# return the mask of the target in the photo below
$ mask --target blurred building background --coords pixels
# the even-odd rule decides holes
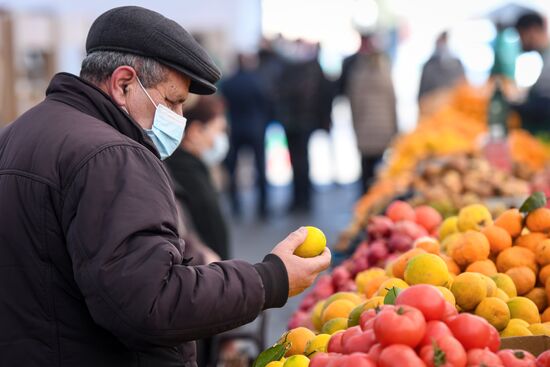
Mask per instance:
[[[463,62],[469,82],[480,84],[486,80],[494,61],[492,46],[497,34],[493,20],[502,17],[514,17],[521,8],[530,8],[546,14],[550,11],[550,2],[543,0],[528,0],[513,2],[505,0],[467,1],[407,0],[261,0],[147,1],[143,0],[131,3],[147,7],[167,15],[179,22],[192,32],[209,51],[227,75],[234,69],[236,53],[257,51],[261,37],[297,39],[321,43],[320,62],[328,78],[338,78],[343,58],[355,52],[359,44],[358,31],[375,32],[380,45],[392,57],[392,70],[396,93],[399,130],[410,131],[415,125],[418,113],[417,95],[422,65],[431,55],[436,37],[442,30],[449,30],[449,47]],[[0,0],[0,126],[6,124],[41,99],[50,77],[56,72],[63,71],[78,73],[84,52],[85,37],[93,20],[104,11],[115,6],[128,5],[125,1],[107,0],[92,2],[60,0]],[[347,142],[353,135],[349,122],[349,112],[344,101],[336,100],[334,128],[329,135],[323,132],[314,133],[311,140],[313,160],[310,165],[313,181],[320,184],[349,183],[357,179],[360,170],[356,151]],[[277,153],[279,130],[275,127],[268,130],[268,179],[273,184],[286,185],[292,177],[283,160]],[[535,81],[541,67],[540,57],[536,53],[523,54],[517,59],[516,76],[519,85],[527,87]],[[327,160],[338,164],[326,165]]]

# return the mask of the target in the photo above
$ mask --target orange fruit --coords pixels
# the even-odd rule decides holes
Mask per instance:
[[[547,281],[547,280],[550,276],[550,264],[541,268],[540,272],[539,273],[539,280],[540,284],[545,285]]]
[[[547,308],[548,304],[548,302],[545,289],[540,287],[536,287],[526,294],[525,293],[525,297],[533,301],[537,306],[540,313],[541,313]]]
[[[526,266],[530,267],[535,273],[537,271],[537,267],[534,252],[526,248],[518,246],[515,246],[510,248],[503,251],[498,255],[496,264],[498,271],[504,273],[508,270],[515,267]]]
[[[364,294],[365,294],[367,298],[370,298],[375,295],[375,294],[378,290],[381,284],[389,278],[385,275],[381,275],[374,278],[369,281],[365,284],[364,290]]]
[[[534,233],[529,233],[521,236],[517,238],[514,244],[514,245],[522,247],[527,248],[533,252],[536,252],[536,249],[539,243],[548,238],[545,234],[536,232]]]
[[[451,256],[458,266],[466,266],[474,262],[487,259],[490,252],[490,246],[486,236],[481,233],[473,230],[469,230],[461,234],[460,238],[457,238],[457,243],[453,245]]]
[[[303,354],[309,341],[313,339],[315,335],[312,331],[304,327],[298,327],[287,332],[281,337],[280,342],[286,342],[291,344],[290,348],[285,355],[286,357],[299,354]]]
[[[539,208],[527,214],[526,221],[526,227],[532,232],[550,232],[550,209],[546,208]]]
[[[541,265],[546,265],[550,264],[550,239],[548,239],[540,242],[537,247],[535,252],[536,256],[536,261]]]
[[[356,307],[356,304],[349,300],[343,299],[338,300],[334,301],[327,306],[323,311],[321,315],[321,319],[323,324],[332,319],[344,317],[347,318],[352,310]]]
[[[438,255],[444,260],[450,273],[454,275],[457,275],[461,273],[461,269],[460,268],[452,258],[447,255],[443,254]]]
[[[544,311],[541,315],[541,322],[545,323],[546,322],[550,322],[550,307],[549,307],[544,310]]]
[[[496,225],[492,225],[487,227],[483,228],[482,232],[487,238],[489,242],[492,255],[493,254],[498,254],[503,250],[512,247],[512,238],[508,232],[504,229]]]
[[[518,209],[510,209],[505,211],[496,219],[494,223],[495,225],[504,229],[510,234],[510,236],[514,238],[520,235],[523,227],[523,218],[521,214]]]
[[[416,240],[413,244],[414,249],[415,248],[419,248],[425,250],[426,252],[438,255],[440,252],[440,246],[439,242],[435,239],[431,237],[425,236],[426,237],[421,237]]]
[[[536,276],[534,272],[530,268],[525,266],[515,267],[508,270],[505,274],[511,277],[516,287],[517,293],[520,296],[524,295],[530,292],[534,288],[536,281]]]
[[[495,275],[497,272],[496,265],[490,260],[481,260],[475,262],[471,264],[466,268],[466,272],[475,272],[483,274],[489,276]]]
[[[426,251],[422,249],[418,248],[414,248],[399,256],[393,264],[392,268],[393,276],[404,280],[404,272],[407,264],[410,259],[415,256],[421,254],[426,253]]]

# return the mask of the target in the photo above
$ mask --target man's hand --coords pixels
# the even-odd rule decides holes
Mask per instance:
[[[312,284],[319,273],[325,270],[330,266],[331,256],[330,250],[326,247],[321,255],[311,258],[302,258],[293,254],[296,248],[304,242],[308,233],[306,227],[301,227],[282,241],[272,250],[272,254],[277,255],[283,262],[287,270],[289,282],[289,298],[302,292]]]

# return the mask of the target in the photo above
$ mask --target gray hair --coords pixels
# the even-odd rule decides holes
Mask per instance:
[[[126,65],[135,69],[140,80],[145,88],[153,87],[158,84],[166,80],[167,76],[167,69],[154,59],[149,58],[127,53],[112,51],[96,51],[87,55],[83,61],[81,66],[80,77],[95,84],[101,83],[108,79],[116,68]]]

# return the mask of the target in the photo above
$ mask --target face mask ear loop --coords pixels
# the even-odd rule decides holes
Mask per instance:
[[[140,77],[136,77],[138,82],[140,86],[151,102],[155,108],[159,107],[156,105],[151,97],[144,87],[139,78]]]

